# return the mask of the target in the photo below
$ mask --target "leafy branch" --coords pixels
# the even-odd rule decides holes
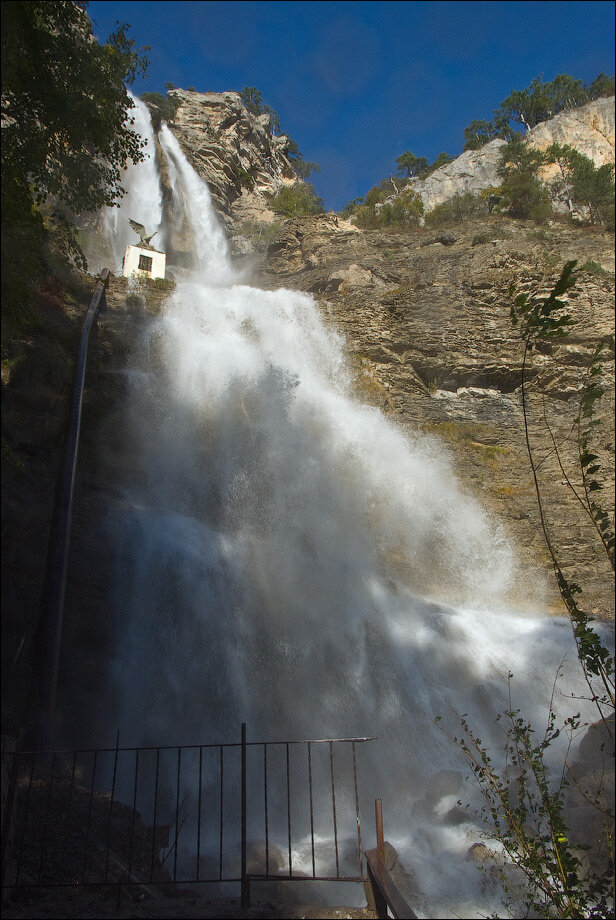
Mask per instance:
[[[603,697],[591,691],[604,719],[601,707],[603,703],[614,709],[614,661],[590,624],[591,618],[581,607],[577,597],[581,592],[581,588],[565,576],[548,528],[538,475],[538,465],[534,455],[529,430],[527,388],[527,370],[530,354],[540,340],[562,338],[575,323],[567,309],[564,297],[577,281],[576,261],[569,261],[565,265],[557,282],[547,295],[537,292],[517,293],[515,284],[511,285],[509,292],[513,300],[510,312],[512,323],[518,327],[524,345],[521,392],[526,445],[532,472],[541,525],[561,596],[571,619],[579,658],[590,687],[591,677],[598,677],[603,685]],[[601,363],[604,353],[604,342],[594,352],[589,365],[587,381],[583,388],[576,422],[579,460],[583,494],[577,493],[566,476],[567,481],[593,523],[600,539],[601,545],[614,570],[614,529],[608,513],[593,496],[603,488],[598,476],[601,471],[599,457],[590,447],[590,435],[599,422],[595,417],[596,404],[604,392],[600,384]],[[555,440],[551,438],[561,467],[562,463]]]
[[[579,918],[608,916],[612,890],[612,863],[605,864],[599,871],[592,871],[584,855],[590,846],[573,839],[565,817],[565,799],[570,775],[578,790],[582,788],[568,766],[568,755],[574,734],[580,725],[579,714],[569,717],[562,726],[568,736],[565,766],[553,782],[545,760],[546,752],[563,731],[557,726],[553,703],[560,667],[553,688],[545,731],[538,738],[533,727],[513,706],[511,695],[511,673],[509,677],[509,707],[496,721],[503,725],[505,768],[496,769],[485,745],[470,725],[467,715],[454,711],[462,729],[462,736],[453,736],[443,729],[447,737],[460,748],[469,766],[484,801],[481,811],[489,836],[501,843],[504,859],[492,854],[499,871],[510,906],[512,899],[521,900],[525,915],[530,912],[539,917]],[[512,884],[510,866],[518,867],[526,881],[521,893]],[[593,797],[583,792],[585,798],[596,806],[600,795]]]

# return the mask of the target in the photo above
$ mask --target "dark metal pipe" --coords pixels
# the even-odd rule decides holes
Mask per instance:
[[[248,907],[250,903],[249,882],[247,876],[247,774],[246,724],[242,723],[241,726],[241,880],[241,907]]]
[[[105,292],[109,275],[108,269],[104,269],[98,282],[83,324],[75,376],[68,431],[52,519],[36,641],[35,666],[39,673],[39,708],[37,732],[37,746],[39,750],[51,752],[53,748],[55,709],[61,642],[76,471],[89,335],[100,308],[105,305]]]

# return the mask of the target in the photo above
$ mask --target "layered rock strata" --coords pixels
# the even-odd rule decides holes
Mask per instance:
[[[552,446],[554,435],[566,468],[579,486],[578,444],[571,431],[592,352],[600,341],[606,341],[609,358],[602,371],[606,393],[601,403],[597,441],[605,480],[600,501],[613,511],[614,409],[614,276],[613,239],[607,234],[589,228],[585,233],[560,222],[546,229],[497,217],[451,227],[446,246],[426,228],[402,232],[351,232],[326,216],[289,221],[282,227],[263,261],[261,279],[264,286],[286,286],[314,293],[328,322],[344,334],[359,396],[378,406],[407,428],[410,437],[439,437],[443,452],[449,453],[457,476],[505,526],[520,559],[517,587],[519,602],[564,611],[555,586],[541,525],[525,443],[521,395],[523,346],[510,319],[510,283],[549,290],[566,260],[575,259],[588,268],[581,272],[568,304],[576,324],[567,339],[537,350],[528,371],[529,419],[532,446],[540,462],[540,481],[549,527],[566,574],[584,588],[583,603],[596,617],[609,617],[613,609],[613,573],[597,546],[596,533],[566,483]]]
[[[285,152],[288,139],[284,136],[274,136],[269,129],[269,115],[253,116],[244,106],[237,92],[203,93],[177,89],[169,92],[170,98],[179,103],[173,122],[170,127],[195,170],[208,184],[217,209],[228,228],[246,221],[271,222],[275,216],[268,205],[267,196],[278,192],[285,185],[293,184],[297,177]]]

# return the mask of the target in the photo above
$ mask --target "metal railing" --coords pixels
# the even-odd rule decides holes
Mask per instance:
[[[375,799],[375,812],[377,848],[365,852],[375,912],[379,920],[386,920],[389,916],[388,909],[396,920],[417,920],[417,916],[408,904],[386,865],[385,852],[385,843],[383,829],[382,804],[380,799]]]
[[[94,886],[146,886],[151,893],[171,885],[193,885],[205,883],[240,883],[243,904],[249,904],[251,882],[291,880],[366,882],[362,845],[358,772],[358,749],[371,738],[361,738],[247,743],[244,725],[240,743],[120,748],[118,736],[115,747],[52,753],[9,752],[2,755],[11,780],[3,822],[2,885],[6,888],[52,888]]]

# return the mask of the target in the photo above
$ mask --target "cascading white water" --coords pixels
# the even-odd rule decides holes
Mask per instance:
[[[492,738],[494,714],[507,707],[507,671],[515,673],[516,702],[542,726],[556,669],[564,655],[575,658],[568,622],[519,614],[507,607],[515,573],[511,552],[497,525],[458,487],[448,459],[434,441],[404,434],[377,410],[360,404],[352,395],[341,338],[325,328],[312,297],[288,290],[266,291],[236,283],[224,236],[214,215],[207,186],[196,176],[168,128],[159,137],[168,159],[177,219],[187,221],[195,243],[197,267],[177,288],[137,356],[128,420],[131,479],[126,485],[132,509],[112,522],[120,542],[116,606],[119,641],[112,677],[118,700],[113,722],[132,743],[182,743],[236,740],[238,723],[247,721],[252,739],[377,735],[380,740],[363,767],[363,784],[385,801],[388,836],[418,877],[418,907],[433,916],[477,916],[479,876],[464,854],[479,834],[472,822],[450,816],[455,800],[469,795],[462,782],[465,769],[454,746],[432,725],[435,715],[448,715],[451,706],[470,714],[482,738]]]
[[[156,234],[152,245],[164,251],[165,245],[162,223],[162,190],[155,152],[155,135],[147,106],[141,100],[129,93],[134,105],[128,116],[133,121],[131,128],[147,142],[145,149],[146,158],[136,166],[132,167],[123,177],[124,196],[120,199],[117,207],[108,207],[103,210],[102,217],[104,249],[87,253],[90,270],[95,271],[107,266],[115,274],[121,274],[125,249],[128,244],[139,244],[139,238],[129,222],[129,218],[144,225],[148,235]]]
[[[228,245],[223,231],[216,217],[207,185],[199,178],[185,158],[178,142],[167,126],[163,124],[160,133],[160,142],[167,159],[173,198],[172,207],[178,231],[186,223],[193,244],[194,270],[197,277],[207,277],[209,283],[230,284],[235,275],[229,261]]]

